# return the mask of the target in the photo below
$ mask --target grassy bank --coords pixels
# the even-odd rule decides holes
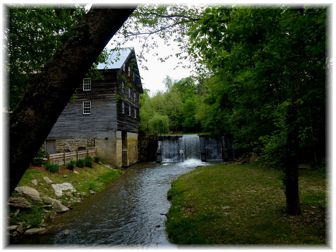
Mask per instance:
[[[63,167],[58,173],[53,173],[46,171],[44,167],[32,167],[27,170],[17,186],[28,186],[34,188],[39,192],[41,197],[48,197],[60,200],[62,204],[70,208],[70,209],[83,200],[96,192],[100,191],[104,188],[106,184],[115,180],[122,174],[122,170],[113,169],[108,167],[103,164],[93,163],[93,168],[75,168],[73,172]],[[46,226],[53,218],[57,214],[51,209],[46,207],[45,203],[32,202],[33,204],[32,208],[28,209],[22,209],[18,210],[12,208],[10,212],[10,225],[18,225],[22,227],[21,230]],[[44,177],[48,177],[53,183],[58,184],[64,183],[66,182],[71,183],[76,190],[74,193],[64,193],[61,198],[57,198],[53,189],[44,179]],[[11,196],[20,196],[18,193],[14,192]]]
[[[302,207],[302,215],[293,217],[284,213],[285,200],[281,178],[281,172],[273,169],[262,168],[255,165],[221,164],[214,166],[199,168],[178,178],[173,184],[168,196],[173,202],[168,214],[166,226],[169,238],[173,242],[179,244],[267,244],[271,245],[282,244],[296,245],[309,244],[326,244],[325,232],[326,184],[324,173],[320,171],[304,170],[300,171],[300,192]]]

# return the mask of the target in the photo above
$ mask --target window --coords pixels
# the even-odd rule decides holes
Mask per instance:
[[[91,101],[84,101],[83,104],[83,115],[86,115],[91,114]]]
[[[134,110],[134,118],[137,118],[137,111],[135,107]]]
[[[131,116],[131,106],[129,104],[129,110],[128,113],[129,111],[129,116]]]
[[[130,99],[131,97],[131,88],[128,88],[128,95]]]
[[[134,103],[135,101],[136,103],[137,97],[137,95],[135,91],[133,94]]]
[[[90,91],[91,89],[91,79],[89,78],[84,78],[83,81],[83,91]]]
[[[122,114],[125,114],[125,105],[123,101],[122,100],[121,106]]]
[[[132,68],[128,67],[128,75],[130,78],[131,74],[131,69]]]
[[[133,81],[137,80],[136,79],[136,76],[134,72],[133,73]]]

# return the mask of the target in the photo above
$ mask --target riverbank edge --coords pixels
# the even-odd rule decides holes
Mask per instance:
[[[300,191],[302,215],[298,216],[289,216],[284,213],[285,201],[282,182],[282,171],[261,167],[255,164],[218,164],[197,169],[181,176],[173,182],[167,196],[171,203],[166,222],[166,229],[169,240],[173,243],[181,245],[212,245],[216,244],[227,245],[327,245],[326,194],[326,175],[325,170],[300,170]]]
[[[92,169],[88,167],[78,168],[74,168],[72,171],[62,167],[58,173],[52,173],[48,171],[43,167],[29,167],[16,188],[32,188],[38,192],[40,200],[35,199],[26,194],[22,193],[16,191],[12,193],[10,200],[14,198],[19,198],[26,202],[26,206],[18,207],[9,206],[7,211],[8,217],[7,235],[11,241],[11,238],[18,239],[22,236],[26,235],[38,235],[47,233],[52,227],[54,218],[58,215],[73,209],[84,200],[92,196],[96,193],[103,190],[106,186],[119,178],[125,172],[121,169],[115,168],[101,162],[93,163]],[[62,196],[57,196],[53,185],[60,185],[70,184],[75,190],[64,190]]]

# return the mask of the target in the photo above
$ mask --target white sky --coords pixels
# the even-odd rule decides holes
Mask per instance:
[[[151,55],[155,52],[150,53],[144,53],[147,62],[138,61],[138,65],[141,77],[142,77],[142,84],[144,89],[150,89],[150,95],[154,95],[158,91],[164,91],[165,89],[164,79],[167,76],[174,80],[178,80],[182,78],[187,77],[192,75],[191,69],[185,69],[180,66],[174,69],[178,64],[179,60],[174,56],[163,62],[159,61],[158,56]],[[174,53],[178,51],[177,43],[173,41],[169,41],[170,45],[168,46],[157,36],[156,40],[159,46],[154,50],[158,52],[160,57],[164,57],[170,54],[174,55]],[[123,47],[134,47],[136,53],[140,53],[142,49],[142,44],[137,41],[131,41],[124,44],[123,43]],[[113,48],[112,43],[114,39],[112,39],[107,46],[108,50]],[[187,61],[185,61],[185,65],[189,65]],[[144,67],[145,65],[148,70]]]

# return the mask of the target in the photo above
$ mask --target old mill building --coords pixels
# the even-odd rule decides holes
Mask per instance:
[[[97,66],[100,78],[85,78],[78,85],[72,99],[68,103],[64,110],[53,127],[46,140],[46,150],[48,154],[60,152],[66,152],[84,149],[91,147],[95,147],[97,151],[97,155],[105,161],[119,167],[134,164],[138,159],[138,141],[139,119],[139,94],[143,92],[142,85],[136,58],[135,53],[133,48],[122,48],[124,49],[115,50],[108,56],[108,60],[106,64],[100,64]]]

